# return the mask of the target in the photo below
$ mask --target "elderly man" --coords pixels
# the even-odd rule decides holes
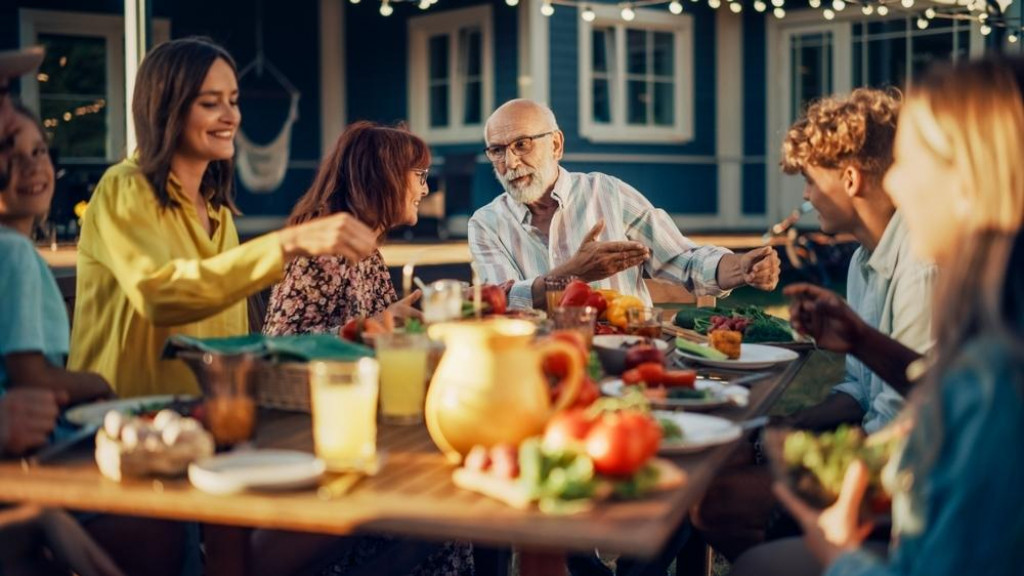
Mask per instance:
[[[550,108],[524,98],[506,102],[491,115],[485,127],[486,153],[505,192],[470,218],[468,233],[471,252],[484,282],[499,283],[514,279],[509,298],[511,308],[544,307],[544,276],[576,276],[588,282],[651,302],[641,274],[678,283],[697,295],[723,295],[737,286],[750,285],[763,290],[774,290],[779,278],[779,260],[772,247],[763,247],[740,256],[715,246],[699,246],[683,236],[667,213],[654,207],[641,193],[617,178],[599,173],[571,173],[558,165],[564,153],[564,137]]]

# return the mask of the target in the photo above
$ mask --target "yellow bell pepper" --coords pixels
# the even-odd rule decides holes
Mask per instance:
[[[606,318],[610,324],[624,330],[627,326],[627,319],[626,310],[630,308],[643,308],[645,305],[643,301],[636,297],[625,295],[622,295],[609,302],[606,312]]]

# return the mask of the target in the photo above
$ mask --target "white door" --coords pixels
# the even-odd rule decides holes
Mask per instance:
[[[780,220],[798,207],[802,200],[804,182],[802,177],[783,174],[778,168],[779,151],[787,129],[802,113],[811,101],[830,94],[847,92],[851,89],[849,48],[850,42],[850,23],[835,23],[802,25],[781,28],[776,38],[774,53],[777,74],[769,90],[769,104],[775,107],[771,115],[776,121],[772,131],[775,141],[768,141],[769,149],[775,152],[768,157],[777,160],[768,167],[774,177],[770,177],[770,193],[775,194],[775,201],[768,204],[774,208],[773,220]],[[811,227],[817,223],[814,215],[810,213],[801,223]]]

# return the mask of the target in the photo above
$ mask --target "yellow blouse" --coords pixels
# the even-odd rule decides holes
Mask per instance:
[[[196,378],[182,361],[160,359],[164,344],[173,333],[199,337],[221,337],[248,334],[246,297],[282,279],[283,257],[277,232],[265,235],[240,246],[230,209],[207,207],[213,228],[212,236],[206,233],[192,204],[173,177],[169,179],[168,193],[180,206],[163,209],[135,161],[130,158],[108,169],[98,184],[84,217],[77,262],[77,293],[68,369],[100,372],[122,398],[153,394],[199,393]]]

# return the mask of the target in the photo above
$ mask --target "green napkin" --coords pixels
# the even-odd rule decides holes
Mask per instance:
[[[267,358],[273,361],[307,361],[316,360],[353,361],[363,357],[373,356],[373,350],[365,346],[347,341],[330,334],[314,334],[279,336],[266,336],[257,334],[243,336],[220,338],[196,338],[184,335],[174,335],[169,338],[163,353],[164,358],[176,358],[181,352],[196,351],[227,355],[247,353]]]

